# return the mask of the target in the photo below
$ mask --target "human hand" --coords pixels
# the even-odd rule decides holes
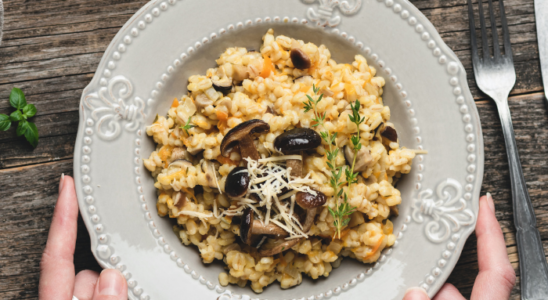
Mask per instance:
[[[39,286],[39,300],[71,300],[74,296],[80,300],[127,300],[127,284],[125,279],[118,270],[105,270],[99,275],[95,272],[87,270],[80,272],[76,276],[73,261],[77,232],[78,207],[74,183],[71,177],[63,175],[60,182],[59,191],[59,197],[54,212],[46,246],[41,261],[41,270]]]
[[[515,283],[516,278],[514,270],[510,263],[507,255],[505,241],[499,224],[495,216],[495,208],[493,200],[490,194],[480,199],[480,207],[476,229],[479,272],[474,284],[471,297],[472,300],[480,299],[485,300],[496,300],[509,299],[510,294]],[[433,300],[458,300],[465,299],[452,284],[445,284],[440,290]],[[430,300],[424,290],[419,288],[413,288],[406,293],[403,300]]]

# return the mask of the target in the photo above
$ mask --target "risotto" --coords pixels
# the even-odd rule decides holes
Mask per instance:
[[[331,52],[323,45],[319,46],[281,35],[275,36],[272,29],[265,34],[260,51],[229,47],[216,61],[218,67],[207,70],[206,75],[192,75],[188,81],[188,94],[174,100],[166,116],[158,116],[146,132],[157,144],[157,149],[143,162],[154,178],[158,192],[157,211],[160,216],[176,219],[174,230],[184,244],[197,246],[204,264],[221,259],[227,268],[218,278],[221,285],[236,284],[242,287],[248,284],[258,293],[277,280],[283,289],[301,284],[303,274],[312,278],[325,277],[347,257],[366,263],[377,262],[382,250],[393,245],[396,239],[390,218],[398,215],[398,206],[402,200],[400,192],[395,186],[402,174],[409,173],[417,151],[400,147],[396,128],[390,121],[390,108],[384,105],[382,97],[385,82],[360,54],[349,64],[340,64],[331,59]]]

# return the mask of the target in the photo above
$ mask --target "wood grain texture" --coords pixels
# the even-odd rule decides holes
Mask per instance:
[[[25,91],[28,102],[37,105],[38,113],[34,120],[38,126],[41,138],[38,148],[33,150],[25,141],[16,137],[14,130],[0,133],[0,244],[0,299],[37,299],[40,257],[45,244],[57,193],[58,181],[61,173],[72,174],[72,160],[78,120],[78,106],[83,88],[90,82],[104,50],[121,27],[147,0],[4,0],[5,12],[5,35],[0,51],[0,113],[12,112],[6,100],[12,87],[17,86]],[[545,249],[548,250],[548,149],[548,115],[544,107],[535,26],[533,0],[505,0],[516,65],[517,81],[510,103],[523,169],[538,221],[538,225]],[[411,0],[430,20],[439,31],[444,40],[463,62],[468,74],[468,81],[478,106],[482,123],[485,143],[485,173],[482,193],[491,192],[496,200],[497,215],[504,233],[509,257],[518,275],[518,282],[510,299],[519,299],[519,275],[506,154],[496,107],[478,89],[473,79],[470,51],[466,0]],[[448,281],[458,287],[465,296],[469,298],[478,268],[476,250],[476,240],[473,235],[467,242],[458,264]],[[80,218],[75,259],[76,270],[90,269],[101,270],[90,251],[89,236]]]

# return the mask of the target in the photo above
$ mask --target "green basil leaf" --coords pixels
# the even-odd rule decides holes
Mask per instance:
[[[25,133],[25,137],[29,143],[34,147],[32,148],[36,148],[38,141],[39,136],[38,134],[38,130],[35,124],[31,122],[27,122],[28,126],[28,127]]]
[[[20,121],[16,130],[16,132],[17,136],[21,136],[25,134],[25,133],[28,129],[29,125],[28,126],[29,122],[25,120],[21,120],[23,121]]]
[[[11,106],[17,109],[22,109],[27,105],[25,96],[23,92],[18,88],[13,88],[10,95],[10,102]]]
[[[23,109],[23,114],[28,118],[35,116],[37,112],[35,105],[31,104],[27,104]]]
[[[0,131],[7,131],[11,126],[11,121],[9,116],[4,114],[0,114]]]
[[[15,110],[10,116],[11,121],[13,122],[20,121],[25,119],[23,115],[20,110]]]

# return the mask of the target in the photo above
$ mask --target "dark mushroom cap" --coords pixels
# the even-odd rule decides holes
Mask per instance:
[[[284,153],[285,154],[296,153],[302,151],[310,150],[316,148],[321,145],[321,139],[320,135],[313,130],[308,128],[296,128],[282,134],[275,139],[274,144],[275,149]]]
[[[224,138],[221,144],[221,154],[226,157],[227,157],[231,149],[237,145],[242,139],[249,138],[255,134],[267,132],[270,130],[270,125],[262,120],[254,119],[249,121],[242,123],[230,130]]]
[[[232,90],[232,79],[231,79],[227,77],[223,77],[225,78],[217,79],[212,79],[212,81],[213,87],[216,91],[221,92],[225,95],[229,94]]]
[[[247,168],[241,167],[237,167],[232,170],[228,175],[225,184],[225,191],[230,197],[235,198],[240,198],[246,194],[250,183],[249,174]]]
[[[315,197],[312,193],[298,192],[296,195],[296,201],[298,205],[304,209],[309,209],[318,207],[323,205],[326,203],[327,199],[326,195],[318,191],[314,190],[316,193]]]
[[[382,136],[393,142],[397,142],[398,139],[398,135],[396,131],[393,127],[389,126],[385,126],[384,130],[382,131],[381,132],[381,136]]]
[[[240,237],[243,243],[249,245],[251,244],[253,217],[254,219],[254,212],[251,208],[247,208],[244,212],[242,216],[240,227]]]
[[[296,48],[292,50],[291,51],[290,56],[293,64],[295,68],[303,70],[305,69],[309,69],[311,66],[311,61],[308,55],[303,50]]]

